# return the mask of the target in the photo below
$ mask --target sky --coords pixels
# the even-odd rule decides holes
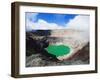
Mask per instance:
[[[72,19],[76,16],[78,15],[74,14],[66,14],[68,15],[64,14],[60,14],[50,13],[26,13],[26,17],[27,15],[26,19],[27,17],[30,21],[34,22],[38,22],[39,19],[41,19],[49,23],[55,23],[61,26],[65,26],[66,24],[67,23],[68,23],[70,19]],[[34,17],[35,17],[35,18],[34,19]]]
[[[89,28],[89,23],[90,19],[89,21],[89,15],[85,15],[75,14],[60,14],[56,13],[58,14],[54,13],[39,13],[27,12],[25,13],[26,19],[25,17],[26,21],[26,31],[39,30],[39,29],[42,30],[40,29],[46,30],[51,29],[49,30],[54,29],[74,29],[83,30],[87,30],[88,32]]]

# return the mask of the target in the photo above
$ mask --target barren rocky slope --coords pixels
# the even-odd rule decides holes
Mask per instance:
[[[89,39],[86,37],[89,35],[85,35],[84,37],[85,32],[83,31],[74,30],[68,29],[70,30],[51,30],[49,36],[47,35],[45,35],[49,37],[47,37],[47,41],[50,43],[48,44],[54,44],[59,45],[61,44],[68,45],[70,46],[72,50],[71,54],[57,57],[57,59],[53,58],[49,56],[49,57],[45,55],[42,54],[42,52],[36,52],[38,53],[34,52],[34,49],[33,51],[32,46],[27,48],[26,54],[28,54],[28,56],[26,56],[26,65],[27,67],[42,66],[49,66],[64,65],[72,65],[87,64],[89,63]],[[27,32],[26,43],[29,40],[30,43],[30,44],[28,42],[28,46],[29,45],[33,44],[32,43],[30,39],[31,37],[34,40],[39,40],[37,41],[41,40],[40,41],[46,36],[42,36],[42,34],[40,37],[39,33],[37,36],[36,32],[34,35],[34,32],[29,32],[28,34]],[[35,44],[34,42],[33,46]]]

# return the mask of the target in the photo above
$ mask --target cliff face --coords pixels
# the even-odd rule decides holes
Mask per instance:
[[[90,35],[86,34],[87,33],[83,31],[68,29],[64,30],[58,29],[60,30],[48,30],[42,31],[42,30],[38,32],[39,31],[27,32],[26,35],[26,67],[43,66],[48,66],[65,65],[71,65],[84,64],[88,64],[89,62],[89,40],[88,36]],[[70,54],[65,55],[56,57],[55,55],[52,55],[48,53],[45,49],[48,45],[52,45],[50,44],[57,45],[66,45],[70,47],[71,49],[71,50]]]

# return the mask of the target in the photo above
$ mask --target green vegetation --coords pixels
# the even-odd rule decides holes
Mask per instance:
[[[56,57],[61,56],[62,56],[66,54],[69,54],[70,52],[70,47],[66,45],[67,46],[63,45],[50,45],[45,49],[49,52],[48,53],[58,56]]]

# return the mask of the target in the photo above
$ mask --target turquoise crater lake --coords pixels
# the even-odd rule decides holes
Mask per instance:
[[[69,54],[71,50],[69,46],[65,45],[50,45],[46,48],[44,49],[46,49],[48,53],[55,55],[57,56],[55,57],[63,56]]]

